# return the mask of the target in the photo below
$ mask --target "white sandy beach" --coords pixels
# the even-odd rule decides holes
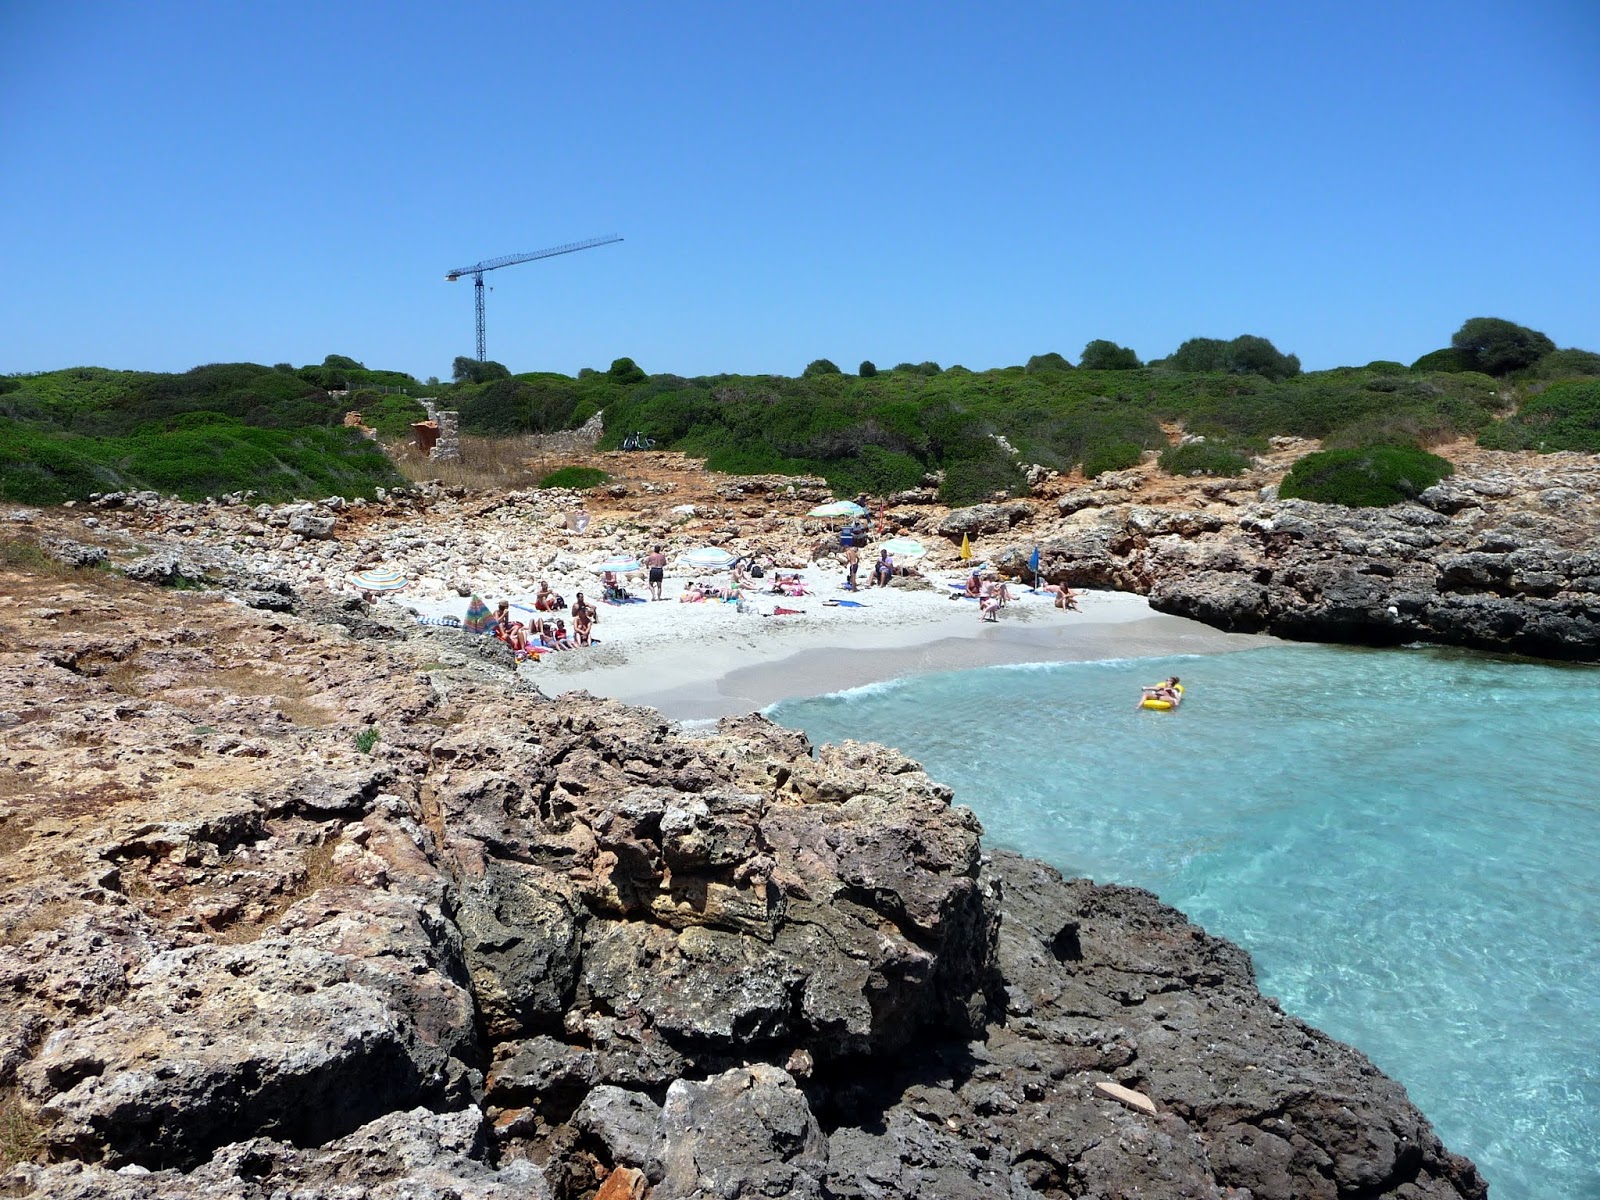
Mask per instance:
[[[1225,652],[1265,644],[1270,638],[1224,633],[1186,619],[1154,613],[1142,597],[1116,592],[1080,592],[1080,611],[1058,611],[1050,594],[1011,586],[1013,597],[995,622],[980,621],[976,601],[952,598],[949,584],[965,578],[962,571],[928,571],[933,589],[865,588],[854,594],[844,591],[839,570],[813,566],[801,572],[812,594],[795,598],[760,593],[748,598],[745,613],[726,602],[679,603],[688,576],[667,579],[664,601],[601,606],[594,647],[548,654],[519,668],[549,695],[578,690],[656,708],[674,720],[695,720],[760,710],[783,698],[824,694],[910,674],[1016,662],[1077,661]],[[464,601],[443,601],[425,606],[432,613],[464,612]],[[571,599],[581,580],[552,580]],[[802,610],[791,615],[769,615],[776,606]],[[706,582],[726,582],[726,576],[701,575]]]

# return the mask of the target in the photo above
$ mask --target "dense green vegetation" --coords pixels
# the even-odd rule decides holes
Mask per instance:
[[[1279,487],[1279,496],[1356,507],[1383,507],[1414,498],[1421,492],[1454,472],[1450,461],[1415,447],[1389,445],[1364,448],[1324,451],[1308,455],[1296,462]]]
[[[1163,471],[1176,476],[1217,476],[1236,477],[1245,473],[1250,467],[1250,456],[1240,449],[1219,440],[1208,439],[1203,441],[1193,441],[1170,447],[1162,453],[1159,461]]]
[[[1556,347],[1542,333],[1496,318],[1472,318],[1441,348],[1407,367],[1392,361],[1304,374],[1297,358],[1258,336],[1188,339],[1167,357],[1142,366],[1135,351],[1102,338],[1087,343],[1076,366],[1057,351],[1033,355],[1024,365],[977,372],[927,361],[880,369],[868,360],[852,375],[817,357],[797,376],[651,376],[629,357],[570,376],[547,372],[513,373],[501,363],[457,358],[448,383],[377,370],[338,354],[310,367],[210,364],[179,375],[83,368],[0,379],[0,497],[44,502],[111,488],[146,487],[193,496],[250,488],[267,497],[336,492],[352,496],[400,482],[380,451],[341,428],[344,411],[355,407],[386,441],[401,440],[425,413],[415,397],[426,394],[459,411],[464,434],[510,436],[575,428],[604,409],[607,449],[636,431],[722,471],[820,474],[840,493],[892,493],[939,475],[941,500],[961,504],[1026,490],[1020,466],[1033,463],[1092,475],[1133,465],[1157,449],[1164,469],[1175,474],[1235,474],[1277,433],[1323,439],[1328,450],[1426,446],[1480,434],[1486,444],[1549,449],[1593,449],[1600,354]],[[1206,439],[1174,448],[1168,433],[1176,426]]]
[[[1523,403],[1516,415],[1485,431],[1480,438],[1481,445],[1494,449],[1550,451],[1569,450],[1600,453],[1600,379],[1554,384]]]
[[[559,469],[544,476],[539,482],[539,487],[546,488],[590,489],[604,483],[611,477],[599,468],[572,466]]]
[[[0,499],[49,504],[101,491],[151,489],[192,499],[249,489],[268,501],[313,495],[371,496],[376,487],[404,484],[383,449],[341,424],[351,400],[333,396],[292,370],[255,364],[211,364],[177,375],[85,367],[0,380]],[[347,368],[323,365],[302,372],[336,371],[348,377]],[[368,372],[370,376],[418,381],[394,372]],[[383,400],[413,404],[397,394]]]

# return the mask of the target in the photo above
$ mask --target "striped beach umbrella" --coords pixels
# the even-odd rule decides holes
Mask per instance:
[[[482,634],[488,633],[494,624],[494,619],[487,605],[477,594],[471,596],[462,628],[471,633]]]
[[[637,558],[625,555],[617,554],[608,557],[594,564],[590,569],[597,574],[603,574],[607,572],[618,574],[624,574],[641,570],[641,564]]]
[[[358,588],[365,591],[382,592],[396,591],[407,586],[408,581],[404,574],[389,568],[373,568],[352,573],[349,580]]]

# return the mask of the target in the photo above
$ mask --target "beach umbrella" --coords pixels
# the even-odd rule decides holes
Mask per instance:
[[[1028,565],[1034,577],[1034,585],[1032,590],[1036,592],[1038,587],[1038,583],[1041,561],[1041,556],[1040,549],[1036,546],[1033,550],[1028,562]]]
[[[914,558],[924,556],[927,552],[926,547],[916,540],[908,537],[895,537],[880,543],[880,549],[886,550],[895,557],[908,558]]]
[[[972,550],[968,535],[964,532],[960,550],[960,557],[964,562],[969,561],[972,557]]]
[[[620,554],[614,554],[594,564],[590,569],[597,574],[603,574],[607,572],[618,574],[624,574],[641,570],[641,564],[637,558]]]
[[[358,588],[365,591],[382,592],[395,591],[405,587],[408,582],[404,574],[389,568],[374,568],[353,573],[349,579]]]
[[[689,565],[698,569],[715,571],[727,569],[737,560],[737,556],[720,547],[710,546],[702,546],[690,550],[683,555],[683,561]]]
[[[478,595],[472,594],[462,626],[465,631],[477,634],[487,634],[496,622],[485,602]]]
[[[808,516],[821,518],[858,517],[866,514],[867,509],[860,505],[848,500],[840,500],[818,506],[809,511]]]

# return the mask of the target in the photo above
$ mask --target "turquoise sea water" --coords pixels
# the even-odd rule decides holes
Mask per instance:
[[[780,703],[769,715],[823,742],[850,737],[898,746],[951,786],[984,822],[989,842],[1041,857],[1069,874],[1140,885],[1253,953],[1262,990],[1306,1020],[1361,1049],[1405,1087],[1448,1145],[1477,1161],[1496,1200],[1580,1200],[1600,1193],[1600,672],[1429,649],[1384,650],[1293,646],[1206,657],[1006,667],[918,676],[831,696]],[[1136,711],[1137,686],[1172,672],[1183,676],[1188,700],[1173,714]]]

